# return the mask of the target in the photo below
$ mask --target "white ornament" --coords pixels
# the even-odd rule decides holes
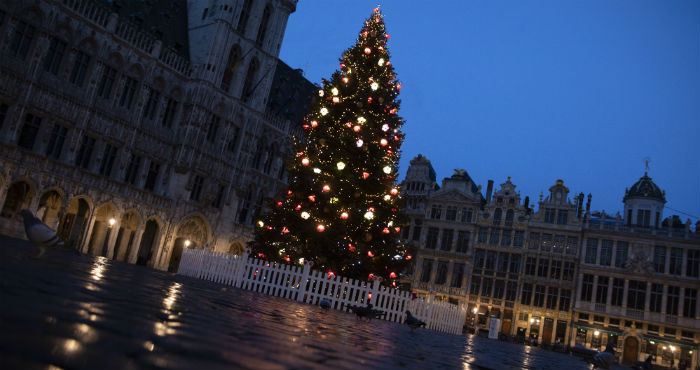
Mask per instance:
[[[375,91],[377,90],[379,86],[377,82],[372,82],[371,85],[370,84],[372,90]]]
[[[392,168],[390,166],[386,166],[383,168],[383,172],[386,174],[390,174],[392,172]]]
[[[365,213],[364,216],[366,219],[370,220],[374,218],[374,213],[370,211],[369,211]]]
[[[325,115],[329,113],[328,112],[327,108],[323,107],[322,109],[321,107],[320,113],[325,116]]]
[[[362,139],[358,139],[356,142],[356,145],[358,148],[363,146],[363,142],[364,143]]]
[[[301,217],[304,219],[308,219],[310,216],[311,215],[307,212],[305,211],[301,213]]]
[[[357,120],[358,123],[362,124],[366,122],[366,119],[363,117],[358,117]]]
[[[318,96],[322,96],[320,97],[324,96],[324,91],[323,90],[319,90],[318,94],[320,95]]]
[[[385,195],[384,198],[385,201],[389,201],[391,198],[391,196],[389,195]]]
[[[345,167],[346,166],[344,162],[340,161],[342,162],[338,162],[337,165],[338,170],[343,170]]]
[[[338,95],[339,92],[337,88],[334,87],[332,90],[332,94],[335,96]]]
[[[385,132],[389,130],[389,125],[387,124],[383,124],[381,128],[383,132],[384,131]]]
[[[385,60],[382,58],[381,57],[378,61],[378,65],[381,66],[383,66],[385,64]]]
[[[315,168],[314,167],[313,172],[317,174],[321,173],[321,172],[320,168]]]

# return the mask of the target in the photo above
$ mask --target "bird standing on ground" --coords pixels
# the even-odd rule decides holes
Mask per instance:
[[[420,320],[412,315],[409,310],[406,310],[406,318],[405,323],[410,327],[412,331],[419,327],[425,327],[426,323]]]
[[[329,299],[325,298],[324,298],[320,300],[319,305],[320,307],[324,309],[328,309],[331,307],[331,303]]]
[[[368,303],[365,307],[359,306],[349,305],[350,310],[356,314],[359,319],[364,317],[370,320],[373,318],[379,318],[386,314],[384,311],[373,309],[373,305]]]
[[[25,232],[28,239],[39,248],[39,252],[36,258],[41,257],[45,252],[47,247],[63,247],[64,245],[63,241],[57,236],[56,232],[43,223],[31,213],[33,212],[23,208],[20,213],[23,217]]]

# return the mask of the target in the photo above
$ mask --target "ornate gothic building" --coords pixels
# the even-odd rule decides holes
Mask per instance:
[[[12,0],[0,2],[0,233],[24,236],[18,211],[26,207],[57,231],[65,241],[81,251],[161,269],[176,270],[183,248],[205,248],[234,252],[241,251],[252,235],[252,219],[264,200],[287,183],[282,159],[313,86],[278,59],[288,17],[295,9],[297,0],[161,0],[143,1],[97,0]]]
[[[592,196],[588,196],[584,209],[584,193],[572,196],[562,180],[557,180],[547,196],[541,195],[536,210],[527,197],[523,200],[509,177],[493,195],[493,182],[489,180],[485,196],[464,170],[458,170],[439,187],[430,161],[421,155],[412,160],[402,187],[411,224],[403,230],[402,237],[417,248],[411,283],[413,292],[465,306],[469,312],[465,326],[488,330],[491,317],[500,319],[500,332],[544,345],[557,343],[603,349],[609,343],[613,344],[620,363],[634,363],[652,355],[656,364],[667,366],[684,358],[694,368],[699,363],[698,348],[700,341],[700,305],[697,298],[700,285],[700,222],[693,228],[689,221],[684,224],[675,216],[663,220],[665,194],[646,174],[626,191],[623,198],[624,212],[613,217],[590,210]]]

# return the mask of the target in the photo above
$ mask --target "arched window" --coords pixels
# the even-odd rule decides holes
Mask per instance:
[[[269,21],[271,16],[272,10],[271,6],[269,5],[265,7],[261,21],[258,31],[256,42],[258,46],[262,46],[266,35]]]
[[[221,83],[221,87],[224,91],[228,91],[230,87],[234,72],[240,64],[241,60],[241,54],[239,45],[234,45],[231,49],[229,55],[225,70],[224,70],[222,79]]]
[[[250,14],[250,11],[252,7],[252,0],[245,0],[239,19],[237,27],[237,31],[242,34],[245,34],[245,30],[247,25]]]
[[[499,225],[501,221],[502,217],[502,210],[499,208],[497,208],[494,212],[493,224],[495,225]]]
[[[254,86],[254,80],[256,73],[258,69],[258,63],[257,59],[252,59],[249,65],[249,68],[247,72],[244,84],[242,95],[242,98],[246,103],[252,95],[256,86]]]
[[[514,211],[511,209],[509,209],[506,213],[505,221],[505,225],[507,226],[511,226],[513,222],[514,215]]]

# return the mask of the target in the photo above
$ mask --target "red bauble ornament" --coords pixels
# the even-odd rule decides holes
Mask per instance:
[[[349,214],[346,212],[342,212],[340,216],[342,220],[343,219],[345,220],[349,218]]]
[[[374,257],[374,255],[372,251],[368,251],[367,254],[370,258],[373,257]]]
[[[302,165],[307,166],[308,166],[310,162],[308,158],[303,158],[301,161]]]
[[[402,88],[402,84],[398,83],[396,86],[396,89],[399,90]]]
[[[359,132],[361,130],[361,126],[357,125],[356,124],[353,128],[353,129],[355,132]]]
[[[340,102],[340,98],[338,97],[333,97],[332,99],[333,103],[338,103]]]
[[[290,190],[288,190],[287,193],[287,195],[291,195],[294,193]]]
[[[368,36],[369,32],[366,30],[362,32],[363,37],[367,38],[366,37]]]
[[[346,122],[345,126],[346,124],[346,128],[347,126],[348,128],[352,127],[352,122]]]
[[[327,273],[327,278],[331,279],[334,278],[335,278],[335,274],[334,272],[329,270]]]
[[[325,185],[322,187],[322,191],[327,192],[329,192],[331,190],[329,185]]]
[[[312,127],[314,127],[314,128],[318,126],[318,122],[315,120],[314,120],[310,122]]]
[[[388,141],[384,138],[383,137],[380,141],[380,145],[382,146],[386,146],[388,143]]]
[[[325,231],[325,226],[322,224],[318,224],[316,228],[318,232],[321,232]]]
[[[411,260],[412,258],[412,256],[410,255],[408,255],[404,258],[407,260]]]
[[[397,276],[395,272],[391,272],[389,276],[392,280],[393,279],[397,278]]]
[[[287,227],[283,227],[281,231],[284,234],[289,233],[289,229]]]
[[[398,194],[398,190],[397,188],[393,188],[390,190],[390,194],[392,195],[396,195]]]
[[[311,127],[307,124],[304,124],[302,127],[306,130],[307,130]]]
[[[356,248],[351,244],[348,244],[348,249],[351,251],[355,251]]]
[[[315,199],[315,195],[311,194],[313,195],[309,195],[308,198],[311,202],[315,202],[316,198]]]
[[[372,97],[368,97],[367,101],[369,102],[367,103],[372,103],[372,99],[373,101]]]
[[[371,53],[371,49],[370,47],[367,47],[364,49],[364,53],[368,55]]]
[[[385,38],[387,39],[391,37],[390,36],[389,34],[385,34]]]
[[[281,201],[279,201],[275,204],[279,207],[281,207],[283,204],[283,202]]]
[[[363,172],[362,175],[363,179],[366,179],[371,175],[367,172]]]
[[[372,280],[374,278],[374,274],[372,273],[371,272],[368,276],[368,280]],[[371,300],[371,295],[370,298]]]
[[[391,233],[390,232],[389,228],[387,228],[385,227],[382,231],[383,233],[387,234]]]
[[[296,209],[297,211],[301,209],[302,207],[302,205],[301,204],[297,204],[295,207],[295,211]]]
[[[395,233],[399,233],[400,231],[400,227],[396,227],[394,228],[395,232]]]
[[[346,85],[349,81],[349,78],[347,77],[343,77],[342,80]]]

